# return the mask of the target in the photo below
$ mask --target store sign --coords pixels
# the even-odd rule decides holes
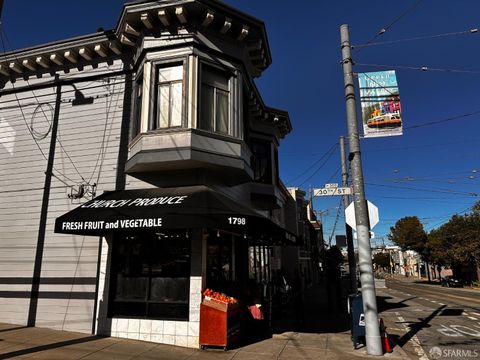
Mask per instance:
[[[147,206],[162,205],[169,205],[180,204],[189,196],[164,196],[166,197],[142,198],[131,199],[99,200],[94,200],[87,203],[81,206],[81,208],[110,208],[133,207],[131,206],[137,207],[141,206],[143,207]]]
[[[213,228],[220,229],[237,230],[243,232],[265,234],[273,234],[279,228],[272,221],[240,203],[204,186],[194,186],[181,188],[161,188],[111,191],[105,193],[57,218],[55,222],[55,232],[73,234],[102,236],[107,233],[118,231],[157,229]]]
[[[402,135],[403,131],[402,113],[398,86],[395,72],[395,70],[377,72],[361,73],[358,74],[362,114],[364,137],[378,137]]]
[[[118,220],[110,222],[106,221],[79,221],[61,222],[61,229],[65,231],[73,231],[82,230],[90,231],[107,230],[117,230],[121,229],[125,230],[132,229],[136,229],[155,228],[162,227],[162,218],[149,218],[145,219],[128,219]]]

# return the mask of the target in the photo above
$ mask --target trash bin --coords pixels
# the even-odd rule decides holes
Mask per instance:
[[[361,294],[353,294],[349,295],[348,304],[348,311],[350,315],[351,329],[351,337],[354,349],[356,349],[357,345],[361,343],[365,343],[365,320],[363,308],[363,302]]]

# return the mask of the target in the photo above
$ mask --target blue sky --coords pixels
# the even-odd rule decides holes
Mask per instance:
[[[294,2],[285,0],[269,1],[230,0],[226,3],[265,21],[274,62],[257,82],[267,105],[289,111],[294,130],[282,143],[280,149],[281,177],[288,186],[323,187],[326,182],[340,182],[338,137],[346,134],[346,128],[342,70],[340,65],[339,28],[342,23],[349,23],[352,44],[366,44],[384,27],[388,30],[372,42],[396,42],[354,49],[355,72],[395,69],[399,85],[405,130],[403,136],[361,140],[367,198],[379,207],[380,222],[374,229],[376,236],[373,242],[379,244],[396,220],[404,216],[418,215],[427,230],[438,226],[452,215],[467,210],[480,198],[471,195],[480,192],[480,114],[447,121],[442,120],[480,111],[478,97],[480,33],[433,37],[422,40],[397,41],[426,36],[462,32],[479,26],[480,1],[474,0],[403,0],[335,1],[302,0]],[[84,0],[77,2],[50,0],[35,2],[28,0],[5,0],[2,20],[5,31],[13,48],[20,48],[94,32],[100,27],[109,29],[115,26],[123,4],[122,0]],[[343,209],[335,229],[334,225],[340,198],[324,197],[314,199],[315,209],[323,212],[326,240],[333,233],[343,233]],[[425,71],[406,69],[401,67],[419,68],[424,67],[450,71]],[[321,158],[333,147],[332,156]],[[388,67],[368,66],[359,64],[380,64]]]

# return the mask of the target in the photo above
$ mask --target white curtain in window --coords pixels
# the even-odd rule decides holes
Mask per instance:
[[[216,116],[216,132],[222,133],[224,134],[228,134],[229,126],[228,121],[229,123],[229,116],[228,96],[228,92],[216,88],[216,105],[217,109]]]
[[[182,114],[183,92],[183,65],[178,65],[176,66],[165,67],[159,69],[157,103],[157,113],[156,128],[165,128],[182,126]]]
[[[170,126],[174,127],[175,126],[181,126],[182,124],[182,84],[181,82],[171,83],[170,92],[170,101],[171,99],[170,107],[171,105],[170,114]]]
[[[170,84],[164,84],[159,86],[158,99],[158,110],[159,114],[158,115],[159,123],[157,127],[164,128],[169,126],[170,92]]]

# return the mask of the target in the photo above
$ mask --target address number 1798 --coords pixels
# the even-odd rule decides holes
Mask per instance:
[[[230,225],[246,225],[246,218],[240,217],[228,217],[228,221]]]

